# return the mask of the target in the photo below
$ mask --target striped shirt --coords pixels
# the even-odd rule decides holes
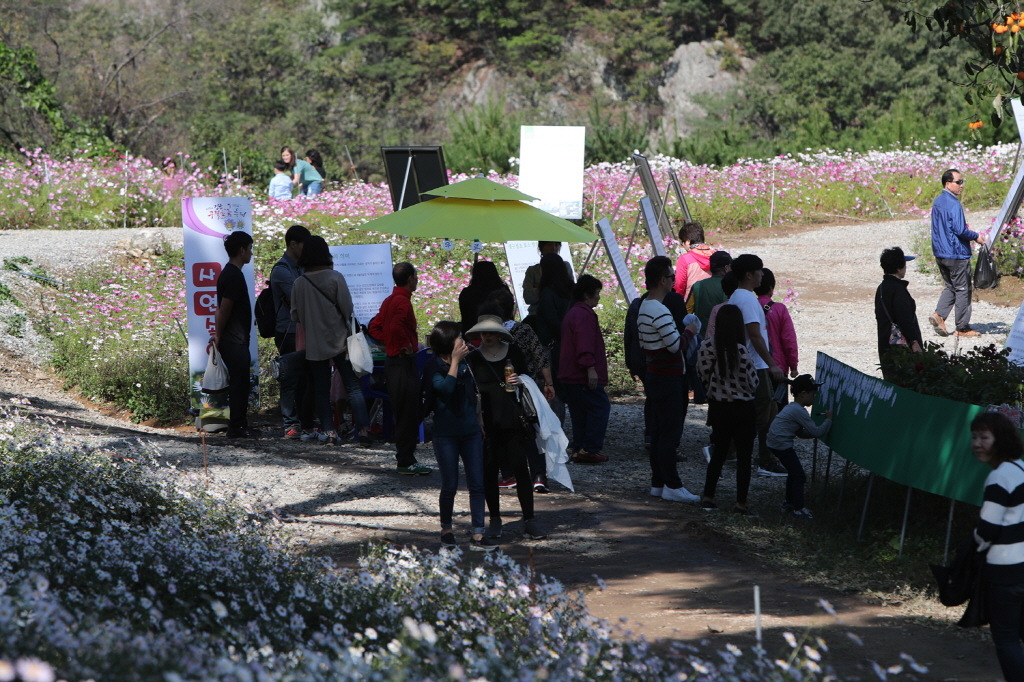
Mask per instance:
[[[983,503],[980,514],[980,520],[975,530],[975,536],[979,543],[992,543],[988,550],[986,576],[990,582],[998,584],[1024,584],[1024,470],[1020,459],[1013,462],[1003,462],[987,476]]]
[[[684,345],[688,344],[693,335],[685,329],[681,336],[671,313],[663,303],[648,297],[641,304],[637,321],[640,347],[645,351],[647,363],[647,373],[665,376],[681,376],[686,372],[681,350]]]

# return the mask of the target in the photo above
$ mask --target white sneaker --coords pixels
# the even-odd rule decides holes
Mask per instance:
[[[691,493],[684,487],[676,489],[665,487],[662,493],[662,499],[670,501],[693,503],[699,502],[700,497]]]
[[[805,508],[800,509],[791,511],[790,513],[793,517],[798,519],[809,520],[814,518],[812,512]]]
[[[663,491],[663,487],[650,487],[650,495],[654,497],[662,497]]]
[[[763,477],[784,477],[788,476],[788,472],[780,472],[768,470],[764,469],[758,466],[755,471],[756,475]]]
[[[713,453],[713,446],[707,445],[702,448],[703,453],[706,459],[707,463],[710,463]]]

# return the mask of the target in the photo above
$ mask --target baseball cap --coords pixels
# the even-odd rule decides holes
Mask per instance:
[[[794,395],[801,392],[809,391],[813,391],[823,384],[815,382],[813,377],[809,374],[803,374],[798,376],[790,381],[791,388]]]

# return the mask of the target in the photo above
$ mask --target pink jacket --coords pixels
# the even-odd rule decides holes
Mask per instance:
[[[676,265],[675,291],[684,297],[684,300],[689,297],[690,290],[696,281],[710,277],[710,256],[716,252],[714,248],[702,243],[678,257]],[[691,268],[691,264],[697,267]]]
[[[778,302],[772,302],[770,296],[759,296],[758,300],[762,307],[771,303],[771,309],[765,312],[771,354],[777,365],[787,374],[798,367],[798,343],[792,319],[786,306]]]

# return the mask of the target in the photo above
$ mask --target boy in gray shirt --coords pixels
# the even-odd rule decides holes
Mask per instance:
[[[770,450],[780,461],[788,472],[786,488],[786,500],[783,508],[796,518],[805,519],[813,518],[812,513],[804,507],[804,490],[806,475],[793,446],[794,438],[819,438],[829,431],[833,414],[831,410],[825,412],[825,421],[820,425],[815,425],[806,408],[813,404],[818,386],[811,375],[805,374],[797,377],[790,382],[794,401],[783,408],[772,423],[767,436],[767,445]]]

